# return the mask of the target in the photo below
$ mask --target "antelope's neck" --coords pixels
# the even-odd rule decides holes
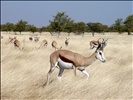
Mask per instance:
[[[86,65],[88,66],[95,62],[97,60],[96,55],[96,53],[93,53],[91,56],[86,58]]]

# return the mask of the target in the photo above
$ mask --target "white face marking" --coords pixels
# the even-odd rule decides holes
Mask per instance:
[[[63,61],[59,58],[58,59],[58,63],[61,68],[68,69],[73,69],[73,64],[72,63],[68,63]]]
[[[99,51],[97,55],[97,60],[98,58],[101,62],[105,62],[106,60],[102,51]]]

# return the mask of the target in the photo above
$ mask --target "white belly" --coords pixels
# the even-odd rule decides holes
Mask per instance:
[[[73,69],[73,64],[72,63],[68,63],[63,61],[59,58],[58,59],[58,63],[59,67],[66,69]]]

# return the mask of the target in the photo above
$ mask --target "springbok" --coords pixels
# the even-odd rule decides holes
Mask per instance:
[[[41,43],[40,47],[37,49],[40,49],[42,47],[47,47],[48,43],[47,40],[44,39]]]
[[[34,41],[37,42],[39,41],[39,37],[35,36],[37,37],[34,37]]]
[[[10,43],[14,43],[14,42],[16,38],[17,37],[12,38],[14,37],[9,37],[7,42],[5,43],[6,45]]]
[[[15,48],[19,48],[21,50],[25,48],[20,46],[22,45],[21,44],[19,40],[17,39],[15,39],[14,42],[14,46]]]
[[[71,38],[67,38],[66,37],[65,44],[67,47],[69,43],[69,39]]]
[[[54,40],[53,40],[51,45],[52,45],[53,48],[55,48],[55,50],[61,49],[62,47],[62,45],[59,49],[57,46],[57,42]]]
[[[90,42],[90,49],[97,48],[99,44],[103,44],[106,45],[107,44],[107,40],[109,39],[104,40],[106,39],[100,38],[96,41],[95,40],[91,41]],[[99,40],[102,39],[102,41]]]
[[[29,40],[32,41],[34,39],[31,37],[29,37]]]
[[[46,85],[50,84],[49,83],[50,74],[55,70],[55,67],[56,69],[58,65],[60,69],[60,71],[59,69],[58,79],[60,79],[60,81],[64,70],[65,69],[74,69],[75,77],[76,75],[76,69],[77,69],[87,76],[87,80],[89,77],[89,75],[85,69],[85,67],[89,66],[90,65],[98,59],[102,62],[106,62],[106,60],[103,53],[103,48],[106,46],[104,45],[99,44],[99,45],[94,53],[89,57],[85,57],[78,53],[73,52],[68,50],[58,50],[54,52],[50,55],[50,69],[47,75],[47,80]]]

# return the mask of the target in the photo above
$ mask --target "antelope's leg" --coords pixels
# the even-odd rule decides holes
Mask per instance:
[[[89,76],[89,75],[85,69],[86,68],[78,68],[78,70],[79,70],[88,77],[87,78],[88,80]]]
[[[47,86],[49,84],[49,80],[50,74],[54,71],[57,66],[57,61],[56,64],[51,68],[50,69],[47,75]]]
[[[61,78],[64,71],[64,68],[60,68],[58,76],[58,78],[61,82]]]
[[[74,66],[73,65],[74,69],[74,73],[75,77],[77,76],[76,73],[76,69],[78,69]]]
[[[93,49],[94,47],[93,43],[92,45],[91,43],[90,49]]]

